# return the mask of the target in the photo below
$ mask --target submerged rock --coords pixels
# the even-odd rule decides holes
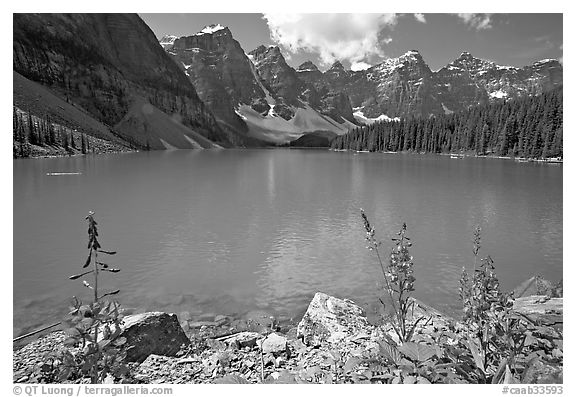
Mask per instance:
[[[190,328],[213,327],[215,327],[219,325],[218,323],[211,321],[196,321],[194,322],[190,322],[189,325]]]

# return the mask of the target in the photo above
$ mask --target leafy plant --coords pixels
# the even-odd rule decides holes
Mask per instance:
[[[410,254],[408,249],[412,244],[409,237],[406,236],[406,222],[397,234],[398,238],[393,238],[396,247],[392,250],[388,264],[385,268],[379,250],[380,243],[375,236],[375,230],[372,226],[362,208],[361,213],[366,233],[366,240],[369,244],[368,249],[375,252],[377,258],[385,281],[386,287],[394,313],[392,322],[391,323],[397,336],[402,343],[409,342],[417,325],[421,318],[419,318],[410,325],[407,317],[414,307],[414,300],[411,299],[410,293],[414,291],[415,278],[413,274],[413,258]],[[384,306],[384,301],[380,301]]]
[[[83,279],[82,284],[93,291],[93,299],[91,303],[85,305],[75,297],[69,314],[66,321],[71,327],[66,331],[69,336],[66,342],[70,345],[80,345],[81,351],[72,361],[68,355],[60,378],[66,379],[78,369],[81,376],[89,376],[92,383],[99,383],[104,382],[109,374],[116,377],[121,377],[127,373],[127,367],[121,363],[123,356],[121,352],[121,347],[126,341],[124,337],[118,338],[121,331],[122,316],[118,302],[105,301],[101,298],[118,294],[120,290],[115,290],[99,295],[98,283],[100,272],[118,273],[120,269],[112,268],[106,263],[99,261],[98,254],[113,255],[117,252],[102,250],[98,238],[97,223],[94,218],[94,212],[90,211],[87,217],[89,239],[88,244],[89,254],[82,268],[88,268],[91,264],[93,269],[68,277],[75,280],[89,274],[93,274],[93,284]]]
[[[480,267],[476,268],[478,254],[481,244],[480,228],[478,227],[474,231],[473,247],[475,270],[471,278],[464,267],[461,278],[459,291],[463,306],[463,321],[468,331],[468,336],[465,343],[473,357],[476,366],[487,381],[491,378],[496,381],[507,374],[506,369],[514,366],[514,358],[522,351],[526,337],[521,319],[513,314],[511,309],[513,305],[512,294],[501,293],[499,281],[494,271],[494,262],[490,256],[480,260]]]

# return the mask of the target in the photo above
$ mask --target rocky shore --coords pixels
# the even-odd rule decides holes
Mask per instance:
[[[467,383],[466,374],[460,374],[462,366],[448,364],[454,353],[464,366],[473,359],[464,347],[465,331],[461,323],[416,300],[410,319],[420,319],[411,342],[401,344],[388,321],[374,326],[367,319],[362,308],[347,299],[342,299],[317,292],[297,326],[286,330],[280,327],[274,318],[256,312],[248,321],[235,320],[225,316],[204,316],[202,321],[192,321],[185,312],[180,315],[154,312],[125,316],[121,337],[126,337],[125,350],[130,375],[114,382],[155,384],[212,383]],[[524,314],[531,324],[526,345],[529,351],[516,358],[525,362],[521,379],[509,378],[507,383],[563,383],[563,299],[544,295],[532,295],[534,288],[528,281],[514,303],[514,312]],[[62,364],[57,358],[66,336],[62,330],[37,339],[13,353],[13,381],[20,383],[41,383]],[[76,379],[69,382],[82,383],[87,379]]]

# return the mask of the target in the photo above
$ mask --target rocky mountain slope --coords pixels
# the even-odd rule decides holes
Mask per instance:
[[[231,31],[226,27],[219,25],[210,25],[194,35],[181,37],[165,36],[159,42],[185,72],[196,89],[199,96],[212,111],[220,124],[259,139],[276,142],[282,142],[296,138],[304,133],[319,130],[328,130],[340,134],[347,132],[349,128],[354,126],[352,110],[346,94],[327,91],[320,95],[315,88],[299,78],[298,73],[287,64],[278,47],[269,47],[261,46],[247,54],[233,37]]]
[[[248,131],[243,119],[236,114],[235,108],[239,102],[249,104],[263,111],[268,109],[264,99],[265,93],[254,77],[250,63],[239,44],[233,37],[228,28],[214,26],[212,30],[207,28],[197,34],[174,39],[171,46],[165,45],[173,59],[181,66],[198,92],[199,96],[212,111],[220,123],[224,123],[232,128],[244,132]]]
[[[144,146],[147,140],[153,140],[150,144],[159,147],[160,141],[157,137],[160,133],[148,117],[141,117],[138,123],[127,123],[125,117],[129,116],[133,121],[139,112],[129,112],[136,103],[145,107],[151,106],[167,118],[174,118],[178,125],[174,133],[182,135],[183,128],[189,135],[198,134],[223,146],[232,146],[233,132],[222,130],[209,110],[202,102],[185,74],[167,55],[147,25],[136,14],[14,14],[13,41],[13,70],[25,78],[41,84],[57,96],[114,130],[120,125],[123,134],[128,135]]]
[[[556,60],[547,59],[522,68],[507,66],[501,66],[489,61],[479,59],[466,52],[462,53],[460,57],[437,71],[432,72],[418,51],[412,50],[399,57],[389,59],[364,71],[353,71],[345,70],[340,62],[336,62],[330,69],[323,73],[309,61],[302,64],[297,70],[300,78],[315,87],[317,91],[330,90],[348,95],[355,110],[355,116],[359,122],[368,122],[402,116],[413,115],[427,116],[431,114],[444,114],[463,110],[473,106],[504,99],[511,99],[519,96],[540,94],[562,84],[563,78],[562,65]]]
[[[263,141],[283,143],[315,131],[330,131],[340,136],[360,124],[412,115],[425,116],[455,112],[480,104],[542,93],[562,84],[563,74],[562,66],[557,60],[544,60],[522,68],[500,66],[465,53],[438,71],[431,71],[418,51],[412,50],[397,58],[389,59],[364,71],[347,71],[339,61],[323,73],[312,62],[305,62],[296,69],[291,68],[277,46],[261,46],[247,54],[225,26],[212,25],[193,35],[182,37],[166,36],[158,41],[145,23],[135,14],[13,14],[13,69],[20,84],[15,88],[15,97],[29,100],[16,105],[25,110],[43,109],[49,118],[60,118],[66,127],[77,128],[65,115],[74,114],[73,118],[91,126],[94,136],[102,138],[106,136],[136,146],[156,148],[225,147],[262,145]],[[50,94],[32,98],[18,87],[32,87],[28,82],[39,84]]]

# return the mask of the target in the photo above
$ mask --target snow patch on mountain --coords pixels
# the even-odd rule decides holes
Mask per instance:
[[[204,27],[200,32],[196,33],[197,36],[205,34],[212,34],[220,30],[222,30],[226,28],[226,27],[219,24],[212,24],[214,25],[209,25]]]
[[[382,114],[376,118],[372,118],[366,117],[361,109],[363,108],[361,107],[360,107],[352,109],[354,110],[353,115],[354,117],[358,122],[370,125],[376,122],[380,122],[384,121],[388,122],[393,121],[399,121],[400,119],[401,118],[397,117],[392,118],[386,115]]]
[[[499,91],[492,92],[488,95],[493,98],[497,98],[500,99],[508,97],[508,93],[505,92],[501,90],[497,90]]]
[[[269,114],[265,116],[257,112],[247,105],[240,104],[236,112],[246,123],[252,136],[274,142],[285,142],[296,139],[301,136],[306,132],[321,131],[332,131],[339,135],[346,133],[352,126],[357,127],[351,123],[340,124],[331,118],[320,114],[315,110],[306,104],[303,108],[296,108],[294,117],[289,120]]]
[[[547,63],[552,62],[556,62],[559,60],[555,59],[542,59],[542,60],[535,62],[534,65],[544,64]]]
[[[495,65],[498,70],[508,70],[515,71],[519,70],[519,68],[512,66]]]

